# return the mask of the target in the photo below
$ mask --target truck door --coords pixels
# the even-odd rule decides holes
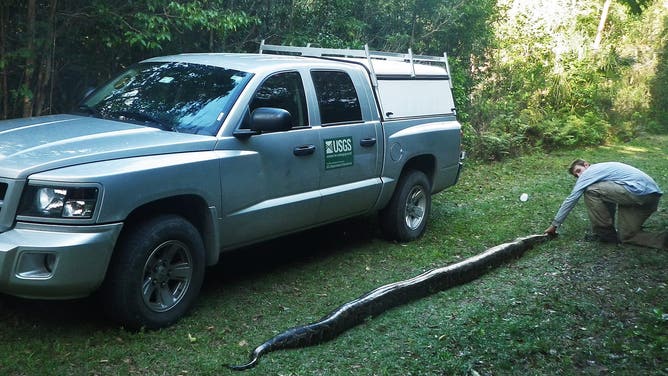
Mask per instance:
[[[260,107],[282,108],[291,113],[292,128],[288,130],[258,134],[233,140],[240,155],[222,159],[222,201],[224,221],[221,229],[222,239],[226,246],[235,245],[293,231],[313,224],[320,199],[318,189],[319,162],[321,151],[318,131],[309,125],[306,96],[300,73],[296,71],[287,71],[271,75],[260,84],[249,103],[247,115],[242,123],[249,121],[251,112]],[[240,124],[242,129],[248,125]]]
[[[324,153],[323,158],[320,162],[320,190],[322,198],[318,220],[330,220],[346,217],[369,210],[375,203],[380,191],[381,183],[379,176],[381,167],[379,156],[382,150],[382,140],[380,124],[369,112],[369,108],[375,108],[375,102],[367,96],[370,90],[356,87],[348,72],[332,70],[312,70],[311,75],[317,98],[320,119],[320,140]],[[360,75],[359,83],[364,76]]]

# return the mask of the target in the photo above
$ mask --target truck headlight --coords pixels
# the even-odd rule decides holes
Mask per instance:
[[[97,202],[98,192],[98,188],[94,187],[57,187],[35,186],[28,186],[23,196],[18,215],[39,217],[56,218],[88,219],[92,217]]]

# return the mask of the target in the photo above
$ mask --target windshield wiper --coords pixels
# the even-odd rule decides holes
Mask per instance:
[[[78,106],[78,110],[86,113],[92,116],[97,117],[103,118],[103,117],[99,111],[93,107],[85,104],[81,104]]]
[[[176,131],[173,127],[167,123],[149,114],[143,112],[127,111],[119,111],[112,114],[118,117],[118,119],[123,121],[128,120],[142,123],[145,125],[158,128],[163,130],[172,131]]]

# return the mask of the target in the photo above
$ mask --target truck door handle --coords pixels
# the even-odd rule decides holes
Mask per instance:
[[[372,146],[376,144],[376,138],[372,138],[365,138],[360,140],[360,145],[364,147],[368,147]]]
[[[293,149],[293,154],[296,156],[304,156],[312,154],[315,152],[315,146],[313,145],[301,145],[303,146],[298,146]]]

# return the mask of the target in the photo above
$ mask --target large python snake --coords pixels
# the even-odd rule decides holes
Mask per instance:
[[[242,365],[228,365],[232,370],[245,370],[255,366],[262,355],[277,350],[315,345],[332,339],[348,329],[391,308],[451,287],[466,283],[475,279],[509,259],[518,257],[535,245],[548,239],[550,235],[540,234],[520,238],[488,249],[482,253],[451,265],[430,270],[413,278],[384,285],[364,294],[358,298],[340,306],[316,322],[286,330],[256,347],[250,356],[250,361]]]

